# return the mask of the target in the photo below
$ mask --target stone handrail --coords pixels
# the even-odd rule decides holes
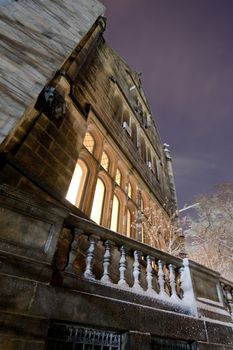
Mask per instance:
[[[90,221],[71,214],[64,222],[65,230],[69,231],[70,238],[66,264],[64,268],[65,272],[81,277],[83,279],[90,281],[109,287],[130,292],[175,306],[181,312],[196,314],[195,301],[189,267],[188,259],[183,260],[156,249],[98,225]]]
[[[231,315],[233,321],[233,282],[227,280],[221,277],[220,282],[222,289],[224,300],[225,303],[228,309]]]

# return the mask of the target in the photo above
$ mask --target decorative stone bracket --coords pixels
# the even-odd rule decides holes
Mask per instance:
[[[42,111],[46,114],[48,118],[52,120],[54,119],[58,119],[63,118],[66,112],[66,103],[62,96],[59,94],[55,87],[51,86],[46,86],[42,91],[39,96],[35,106],[35,108]]]

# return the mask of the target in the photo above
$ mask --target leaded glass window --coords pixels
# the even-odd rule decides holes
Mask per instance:
[[[83,144],[87,149],[90,153],[93,153],[95,144],[95,141],[92,135],[88,132],[86,132],[84,139]]]
[[[109,158],[106,152],[103,152],[102,154],[101,161],[100,163],[103,168],[107,171],[108,171],[109,167]]]
[[[115,182],[120,186],[121,186],[121,173],[119,169],[116,170]]]

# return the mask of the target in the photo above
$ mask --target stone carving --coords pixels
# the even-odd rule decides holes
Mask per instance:
[[[52,120],[55,119],[55,120],[64,117],[64,116],[66,112],[66,104],[63,98],[54,87],[50,86],[46,86],[42,91],[38,98],[37,102],[36,103],[35,108],[41,111],[46,114],[48,118]]]

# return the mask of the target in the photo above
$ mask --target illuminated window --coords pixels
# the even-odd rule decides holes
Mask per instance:
[[[129,209],[127,209],[127,222],[126,231],[127,237],[130,237],[131,235],[131,231],[132,217],[131,213]]]
[[[102,154],[101,161],[100,163],[103,168],[107,171],[108,171],[109,167],[109,158],[107,154],[105,153],[107,152],[103,152]]]
[[[88,171],[87,168],[86,164],[81,160],[79,160],[75,168],[72,178],[66,197],[67,200],[78,207],[80,206],[80,204],[87,176]]]
[[[130,183],[128,185],[128,197],[131,198],[132,198],[132,187]]]
[[[121,173],[119,169],[116,170],[115,182],[120,186],[121,186]]]
[[[119,210],[119,201],[116,195],[114,195],[113,200],[112,209],[111,224],[110,229],[113,231],[117,232],[118,228],[118,224]]]
[[[83,144],[87,149],[90,153],[93,153],[95,144],[94,138],[92,136],[88,131],[85,135],[84,139]]]
[[[102,211],[103,207],[105,192],[105,186],[102,180],[98,178],[95,191],[94,197],[91,214],[90,218],[98,224],[102,223],[101,222]]]

